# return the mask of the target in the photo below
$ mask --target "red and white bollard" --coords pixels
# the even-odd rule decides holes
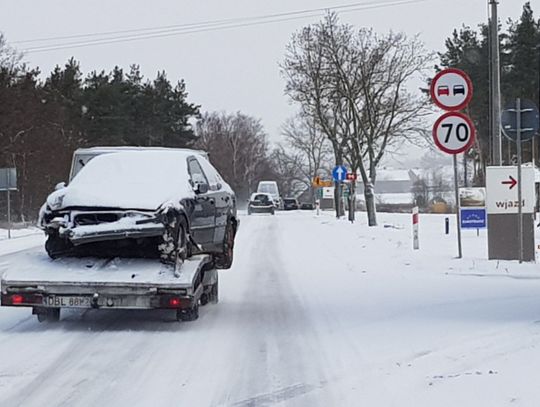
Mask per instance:
[[[413,249],[418,251],[419,247],[419,208],[417,207],[413,207],[412,212],[413,234]]]

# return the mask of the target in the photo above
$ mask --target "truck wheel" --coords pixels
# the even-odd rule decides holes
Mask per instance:
[[[232,266],[233,260],[234,251],[235,229],[233,224],[231,220],[229,220],[226,227],[224,239],[222,249],[222,253],[216,256],[215,260],[216,268],[221,269],[228,269]]]
[[[193,321],[198,319],[199,315],[198,309],[199,309],[197,304],[194,304],[191,308],[183,309],[178,309],[177,312],[177,320],[186,322]]]
[[[43,322],[58,322],[60,318],[60,308],[46,308],[37,313],[37,318],[40,323]]]

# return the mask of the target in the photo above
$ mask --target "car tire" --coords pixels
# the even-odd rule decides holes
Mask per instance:
[[[228,220],[225,231],[224,238],[222,245],[222,252],[215,257],[215,262],[216,268],[221,269],[227,269],[231,268],[233,261],[234,250],[235,228],[232,220]]]
[[[51,259],[55,259],[60,257],[68,253],[73,247],[71,243],[67,240],[62,238],[56,232],[48,235],[47,239],[45,243],[45,248],[47,253]]]
[[[193,304],[191,308],[183,309],[178,309],[176,315],[177,320],[186,322],[193,321],[197,320],[199,316],[199,308],[198,304]]]
[[[172,216],[173,220],[166,223],[164,232],[162,238],[162,242],[159,246],[160,256],[161,263],[180,266],[185,260],[191,256],[192,252],[191,243],[189,237],[189,233],[186,218],[182,215],[178,215]]]

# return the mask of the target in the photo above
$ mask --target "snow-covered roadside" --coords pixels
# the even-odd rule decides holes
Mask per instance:
[[[232,270],[220,271],[220,303],[202,308],[199,321],[179,325],[167,311],[74,311],[64,313],[59,324],[40,325],[27,310],[0,308],[0,405],[114,405],[281,406],[370,406],[423,407],[540,406],[540,389],[535,381],[540,367],[540,270],[537,265],[487,261],[485,232],[464,232],[464,259],[457,260],[455,235],[444,236],[444,216],[420,215],[421,251],[412,251],[411,215],[379,214],[380,227],[368,228],[362,213],[355,224],[335,219],[329,211],[318,217],[312,212],[299,211],[242,217]],[[23,264],[30,252],[0,257],[0,264]]]
[[[463,238],[464,259],[456,259],[455,219],[451,219],[452,235],[444,235],[444,215],[420,215],[421,251],[412,251],[411,214],[379,214],[380,227],[368,228],[365,224],[365,214],[360,214],[358,223],[353,226],[326,213],[311,223],[296,221],[302,233],[284,233],[281,246],[286,257],[281,260],[293,269],[304,269],[303,273],[292,273],[293,286],[302,285],[301,295],[303,307],[318,315],[314,322],[323,348],[333,350],[329,369],[337,373],[333,383],[333,391],[343,395],[342,405],[421,406],[492,406],[513,405],[534,406],[540,404],[540,391],[532,379],[540,368],[540,269],[538,265],[504,261],[487,261],[486,232],[465,231]],[[297,254],[284,248],[295,245]],[[302,239],[301,236],[317,236],[316,239]]]
[[[38,246],[44,244],[45,239],[43,231],[35,227],[28,227],[30,228],[12,229],[11,232],[11,239],[8,239],[8,233],[7,229],[0,229],[0,256],[6,255]]]

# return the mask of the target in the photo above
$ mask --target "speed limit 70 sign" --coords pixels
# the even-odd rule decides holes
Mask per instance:
[[[455,155],[468,150],[473,145],[475,137],[475,129],[473,124],[469,117],[459,112],[448,112],[440,117],[436,122],[433,128],[433,135],[434,141],[439,149],[446,153]]]

